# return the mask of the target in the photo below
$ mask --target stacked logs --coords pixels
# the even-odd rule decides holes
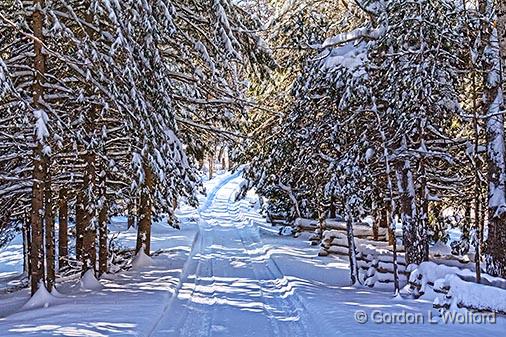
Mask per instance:
[[[367,243],[369,236],[366,230],[361,231],[357,231],[358,240],[356,256],[360,274],[360,278],[363,283],[369,287],[380,286],[388,286],[393,285],[394,277],[394,271],[393,254],[388,247],[379,248]],[[348,258],[348,244],[345,229],[324,230],[319,256],[326,256],[330,254],[336,254]],[[403,254],[399,252],[397,261],[399,281],[401,286],[406,285],[409,275]]]

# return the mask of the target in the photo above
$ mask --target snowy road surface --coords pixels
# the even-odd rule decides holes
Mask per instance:
[[[307,336],[311,334],[301,316],[302,306],[295,296],[291,296],[291,289],[275,262],[266,255],[258,230],[233,202],[237,185],[241,178],[232,176],[225,180],[218,190],[210,195],[208,201],[200,211],[200,230],[191,253],[190,259],[185,267],[177,295],[152,331],[152,336],[161,336],[175,335],[187,337],[220,335],[241,336],[247,333],[252,336]]]
[[[60,293],[45,299],[50,307],[28,310],[20,308],[28,299],[27,290],[0,296],[0,337],[21,336],[81,336],[98,337],[117,336],[174,337],[225,336],[396,336],[502,336],[506,328],[505,318],[499,318],[496,324],[477,325],[449,324],[431,324],[427,321],[419,324],[380,324],[372,322],[360,324],[354,320],[357,309],[371,316],[374,311],[387,315],[395,313],[420,314],[427,318],[432,306],[430,301],[394,300],[390,291],[349,287],[347,262],[335,257],[316,257],[317,248],[309,246],[306,240],[278,236],[258,213],[255,194],[250,193],[244,201],[233,202],[242,180],[237,174],[231,175],[226,173],[207,183],[208,195],[202,198],[199,211],[184,206],[178,213],[183,222],[182,231],[176,231],[161,222],[153,225],[153,250],[161,250],[150,266],[110,275],[100,281],[104,289],[87,290],[73,279],[60,283],[58,289]],[[125,246],[135,246],[135,231],[127,231],[119,236]]]

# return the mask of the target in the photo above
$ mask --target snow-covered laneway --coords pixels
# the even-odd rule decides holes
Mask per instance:
[[[347,262],[337,257],[317,257],[318,247],[309,246],[306,239],[279,236],[258,212],[257,196],[250,192],[244,200],[234,202],[242,181],[239,174],[225,173],[206,183],[209,193],[201,199],[201,207],[197,210],[184,207],[178,211],[182,222],[182,231],[176,231],[162,222],[153,224],[153,249],[159,252],[148,265],[105,277],[97,289],[89,284],[81,285],[78,280],[68,280],[57,285],[59,292],[46,300],[50,307],[27,310],[20,307],[29,299],[27,290],[0,296],[0,337],[23,336],[80,336],[101,337],[114,336],[173,337],[303,336],[419,336],[501,336],[506,329],[506,319],[498,318],[496,324],[433,324],[428,321],[430,312],[437,316],[431,301],[416,300],[394,300],[390,291],[349,286],[349,274]],[[403,314],[423,315],[426,321],[415,324],[392,324],[371,322],[374,311],[384,315]],[[135,231],[130,230],[122,233],[119,239],[123,245],[132,247],[135,243]],[[362,325],[355,320],[356,311],[367,313],[370,321]]]
[[[186,267],[177,295],[162,316],[159,324],[154,327],[152,336],[241,336],[245,334],[253,336],[308,336],[312,334],[308,327],[301,303],[297,301],[277,265],[265,253],[257,228],[251,220],[242,213],[243,209],[233,202],[239,184],[242,179],[234,175],[224,181],[219,189],[210,194],[208,201],[201,209],[200,232],[192,251],[191,258]]]

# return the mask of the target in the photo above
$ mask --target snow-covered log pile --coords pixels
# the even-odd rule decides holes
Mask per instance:
[[[357,240],[357,259],[361,281],[369,287],[382,286],[394,283],[394,271],[393,252],[385,245],[378,248],[378,241],[373,245],[367,241],[368,235],[363,235],[367,238]],[[348,241],[344,230],[326,230],[323,234],[322,246],[319,252],[319,256],[326,256],[330,254],[336,254],[348,257]],[[397,260],[398,272],[400,284],[402,286],[407,283],[408,275],[405,260],[403,255],[399,253]]]
[[[341,218],[329,219],[325,219],[321,225],[318,220],[301,218],[297,218],[294,223],[294,228],[295,232],[312,232],[315,234],[309,238],[315,245],[319,242],[321,238],[325,238],[330,241],[325,247],[332,245],[332,237],[336,238],[340,231],[345,236],[346,228],[346,222]],[[369,223],[365,222],[361,222],[354,224],[354,235],[356,238],[367,239],[373,239],[374,235],[373,230]],[[387,232],[386,228],[378,228],[378,240],[384,241],[386,240]],[[335,245],[339,245],[338,241]]]
[[[404,287],[403,293],[412,295],[417,298],[422,296],[426,299],[433,300],[434,307],[444,309],[455,310],[459,308],[465,308],[476,311],[491,311],[499,313],[506,313],[506,304],[504,300],[506,297],[506,280],[485,274],[481,274],[481,283],[476,283],[476,276],[474,271],[432,262],[424,262],[419,265],[411,265],[407,268],[410,273],[409,280],[409,284]]]
[[[345,229],[341,230],[334,229],[332,230],[326,230],[323,232],[320,252],[319,251],[319,256],[326,256],[330,254],[335,254],[348,256],[348,243],[346,235]],[[314,241],[318,239],[319,233],[315,231],[315,234],[309,239]]]
[[[384,249],[372,249],[366,245],[358,245],[357,259],[359,268],[359,272],[364,285],[371,287],[393,285],[394,279],[394,263],[393,254],[390,250]],[[407,282],[409,275],[404,256],[399,254],[397,257],[397,270],[400,286],[404,286]]]
[[[293,226],[296,232],[309,232],[317,230],[319,226],[318,221],[318,220],[302,218],[296,218],[294,222]]]
[[[464,308],[473,311],[485,311],[494,312],[502,314],[506,314],[506,290],[498,287],[464,281],[458,274],[448,274],[443,278],[435,281],[433,289],[437,295],[434,300],[433,304],[435,308],[454,311]]]

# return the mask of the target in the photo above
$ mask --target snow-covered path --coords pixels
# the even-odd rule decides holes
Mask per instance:
[[[152,249],[158,251],[151,265],[105,276],[100,280],[103,289],[83,289],[77,279],[66,280],[57,285],[59,293],[47,299],[49,306],[28,310],[21,307],[29,298],[28,289],[9,294],[0,294],[0,337],[30,336],[119,337],[129,336],[148,337],[194,337],[291,336],[296,337],[367,336],[443,336],[502,336],[506,328],[506,320],[499,317],[496,324],[433,324],[427,321],[420,324],[381,324],[370,321],[374,310],[388,315],[403,313],[428,315],[430,311],[437,317],[430,300],[394,300],[390,290],[349,286],[348,261],[335,256],[317,257],[318,247],[310,246],[305,238],[280,237],[259,213],[256,194],[250,192],[244,200],[233,202],[243,180],[236,174],[225,173],[206,183],[209,192],[207,197],[202,196],[200,210],[184,206],[177,211],[182,223],[182,231],[176,231],[162,221],[153,224]],[[123,230],[118,238],[124,246],[135,247],[136,230],[125,231],[125,219],[116,219],[111,226],[112,230]],[[363,325],[355,320],[357,309],[369,315],[369,321]],[[6,266],[17,255],[11,252],[3,257]],[[12,277],[13,271],[6,267],[6,275]]]
[[[250,336],[308,336],[305,318],[301,316],[302,307],[300,302],[296,300],[273,259],[266,255],[259,235],[258,228],[241,213],[241,209],[232,202],[240,179],[235,175],[226,179],[209,197],[208,201],[200,211],[200,230],[189,261],[184,270],[182,279],[177,294],[153,330],[152,336],[165,336],[174,335],[187,337],[194,336],[241,336],[248,331]]]

